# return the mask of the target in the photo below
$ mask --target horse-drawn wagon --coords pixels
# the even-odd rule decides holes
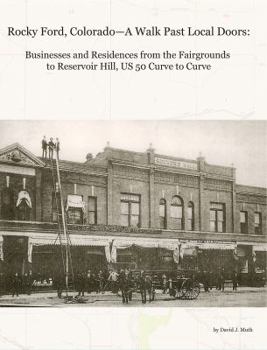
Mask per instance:
[[[197,281],[192,278],[188,277],[177,277],[177,278],[169,280],[169,294],[176,299],[183,299],[192,300],[197,298],[200,292],[200,285]]]

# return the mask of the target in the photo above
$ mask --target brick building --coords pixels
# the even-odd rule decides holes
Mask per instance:
[[[134,269],[183,269],[216,271],[223,267],[229,275],[235,270],[240,271],[244,283],[250,283],[266,272],[267,229],[266,188],[254,187],[236,184],[234,168],[208,164],[202,156],[195,160],[172,157],[158,154],[151,147],[143,153],[112,148],[108,146],[103,151],[95,156],[88,154],[84,163],[60,160],[60,170],[64,204],[68,223],[74,271],[101,268],[105,268],[110,264],[119,267],[128,266]],[[51,278],[60,265],[60,242],[57,205],[58,185],[53,179],[50,161],[34,155],[18,143],[0,150],[0,249],[1,275],[7,275],[16,271],[22,273],[30,269],[35,275]]]

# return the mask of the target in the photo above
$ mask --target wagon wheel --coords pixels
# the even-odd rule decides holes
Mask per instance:
[[[188,299],[192,300],[197,298],[200,292],[200,289],[198,285],[196,285],[191,288],[190,289],[188,292]]]
[[[176,289],[175,288],[171,288],[169,291],[169,294],[170,296],[175,298],[176,296]]]
[[[181,299],[183,297],[183,293],[182,289],[176,289],[176,293],[175,298],[177,299]]]
[[[181,293],[180,299],[188,299],[188,290],[186,286],[183,286],[180,290],[180,295]]]
[[[193,298],[191,299],[196,299],[198,296],[200,292],[200,288],[199,285],[194,285],[196,286],[193,286],[192,290],[192,294]]]

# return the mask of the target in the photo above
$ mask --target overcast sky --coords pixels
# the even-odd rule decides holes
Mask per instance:
[[[174,156],[195,159],[200,151],[208,163],[229,166],[233,163],[237,170],[237,183],[258,186],[267,186],[267,122],[262,121],[157,121],[25,121],[0,121],[0,149],[13,143],[18,142],[36,155],[41,155],[41,140],[43,135],[55,137],[59,137],[61,144],[61,159],[84,162],[87,153],[95,154],[102,151],[108,140],[112,147],[144,152],[151,142],[157,153]]]

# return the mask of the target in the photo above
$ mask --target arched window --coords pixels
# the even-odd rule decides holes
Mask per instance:
[[[16,215],[17,220],[24,221],[29,221],[30,219],[32,204],[31,198],[29,193],[25,190],[21,190],[18,194],[17,200],[16,203],[17,212]]]
[[[190,201],[188,204],[187,211],[187,229],[191,231],[195,230],[194,229],[194,206],[193,202]]]
[[[18,207],[17,208],[17,219],[23,221],[29,221],[30,219],[30,211],[31,209],[26,202],[26,201],[24,198],[20,203]]]
[[[183,203],[182,199],[178,196],[174,196],[172,199],[171,205],[171,209],[170,214],[171,218],[175,219],[176,225],[179,230],[183,229]]]
[[[159,210],[160,224],[160,228],[165,229],[167,228],[166,215],[166,200],[162,198],[161,200],[160,198],[159,206]]]
[[[14,194],[12,190],[8,188],[6,188],[2,191],[1,198],[1,219],[8,220],[14,220]]]

